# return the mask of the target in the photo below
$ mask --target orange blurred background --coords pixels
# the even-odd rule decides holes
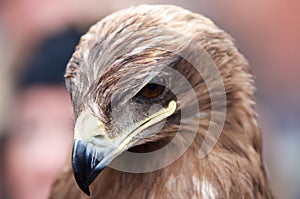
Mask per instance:
[[[264,140],[264,157],[268,168],[272,186],[277,198],[292,199],[300,199],[300,92],[300,17],[300,0],[283,0],[247,1],[229,0],[225,1],[211,0],[160,1],[132,0],[117,1],[91,0],[0,0],[0,126],[1,148],[0,198],[21,198],[40,199],[47,198],[52,183],[56,174],[67,156],[72,141],[72,109],[70,100],[63,86],[63,74],[65,65],[70,57],[81,35],[86,31],[89,26],[108,14],[120,9],[143,3],[172,4],[181,6],[209,17],[219,26],[233,36],[239,48],[249,61],[256,79],[257,91],[257,107]],[[41,157],[44,153],[48,158]],[[29,141],[30,145],[23,143]]]

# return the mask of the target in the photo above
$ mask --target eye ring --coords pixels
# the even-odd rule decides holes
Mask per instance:
[[[159,84],[153,83],[148,83],[147,85],[143,87],[143,88],[139,93],[139,95],[149,99],[152,99],[157,97],[162,94],[165,88],[164,86]]]

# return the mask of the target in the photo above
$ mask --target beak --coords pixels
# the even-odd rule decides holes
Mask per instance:
[[[147,128],[159,122],[173,114],[176,108],[176,101],[171,101],[166,109],[164,108],[150,116],[128,128],[123,132],[118,133],[118,136],[114,138],[110,138],[106,132],[104,126],[105,125],[87,111],[82,112],[77,119],[75,126],[75,131],[72,155],[72,165],[75,178],[78,185],[85,194],[90,195],[89,186],[106,166],[109,164],[124,151],[133,146],[135,138],[138,134]]]
[[[120,154],[118,147],[113,147],[115,146],[112,142],[112,140],[108,137],[103,123],[100,121],[88,111],[83,111],[79,116],[76,121],[75,127],[73,148],[72,153],[72,164],[74,176],[76,181],[78,185],[85,194],[90,195],[89,186],[95,179],[104,168],[116,157]]]
[[[113,155],[110,150],[104,149],[100,150],[92,144],[81,140],[75,139],[74,141],[72,155],[72,164],[73,168],[74,176],[78,185],[85,194],[90,195],[89,186],[106,166],[110,161],[106,164],[105,160],[113,160],[116,155]]]
[[[102,170],[105,166],[101,167],[101,165],[97,167],[99,163],[98,159],[94,159],[93,154],[93,150],[91,147],[87,147],[89,143],[83,142],[85,141],[75,139],[74,142],[72,154],[72,163],[74,175],[77,183],[81,189],[85,194],[90,195],[89,186],[94,180],[97,176]]]

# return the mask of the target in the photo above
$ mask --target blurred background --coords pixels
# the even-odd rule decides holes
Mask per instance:
[[[175,4],[205,15],[210,18],[219,26],[233,36],[240,50],[250,62],[253,72],[256,76],[257,94],[257,110],[259,114],[259,122],[262,129],[264,141],[264,158],[269,170],[272,186],[277,198],[288,199],[300,199],[300,77],[300,0],[259,0],[247,1],[229,0],[225,1],[211,0],[158,1],[130,0],[119,1],[89,0],[0,0],[0,180],[0,199],[43,199],[48,197],[51,185],[60,168],[66,160],[68,151],[71,147],[73,134],[72,106],[68,95],[64,89],[63,80],[64,69],[81,35],[86,32],[89,26],[108,14],[120,9],[143,3]]]

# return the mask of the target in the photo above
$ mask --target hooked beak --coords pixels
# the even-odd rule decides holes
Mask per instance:
[[[83,142],[85,141],[75,139],[74,142],[72,154],[72,163],[74,175],[77,183],[83,192],[87,194],[88,195],[90,195],[89,186],[94,180],[97,176],[102,170],[105,166],[105,165],[98,164],[100,163],[96,158],[96,161],[92,159],[94,159],[93,155],[93,150],[91,147],[87,147],[89,143]]]
[[[113,138],[108,137],[104,127],[104,124],[87,111],[83,111],[77,119],[75,126],[75,131],[72,155],[72,165],[75,178],[78,185],[85,194],[90,195],[89,186],[104,168],[123,152],[134,145],[136,142],[133,138],[137,136],[140,132],[170,116],[175,112],[176,106],[176,101],[171,101],[166,109],[164,108],[143,120],[126,129],[124,132],[120,132],[117,137]]]
[[[89,186],[106,166],[108,164],[117,156],[117,154],[113,155],[113,153],[109,153],[112,151],[106,150],[107,149],[98,152],[97,146],[96,148],[93,144],[80,140],[76,139],[74,141],[72,155],[72,164],[73,168],[74,176],[78,185],[85,194],[90,195]],[[109,161],[107,163],[105,159]],[[107,151],[107,153],[104,152]]]

